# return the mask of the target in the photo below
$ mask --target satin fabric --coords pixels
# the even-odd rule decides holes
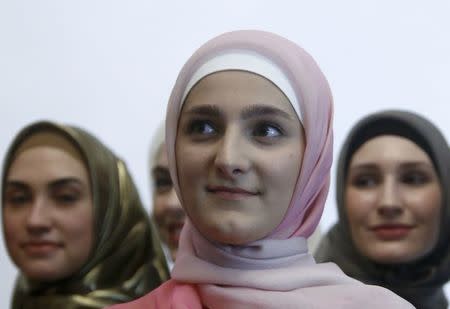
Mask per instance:
[[[419,115],[410,112],[398,110],[387,110],[368,115],[359,121],[350,132],[342,148],[338,163],[336,183],[336,192],[339,220],[323,238],[315,255],[318,262],[334,262],[348,275],[364,282],[383,286],[393,291],[410,302],[418,308],[425,309],[433,308],[440,309],[447,308],[447,301],[443,291],[443,286],[450,278],[450,269],[449,230],[450,222],[448,189],[450,185],[450,155],[446,140],[440,131],[431,122]],[[433,163],[441,183],[442,195],[441,225],[438,243],[429,255],[415,262],[408,264],[381,265],[370,260],[360,254],[352,241],[347,216],[345,210],[345,200],[344,196],[347,173],[351,158],[360,146],[370,139],[385,134],[401,136],[409,139],[415,143],[429,155]]]
[[[26,139],[36,133],[49,131],[59,135],[71,142],[81,153],[87,167],[93,194],[95,243],[89,258],[81,269],[69,277],[57,282],[47,283],[32,281],[20,273],[17,279],[13,297],[12,309],[27,308],[47,309],[66,308],[70,309],[93,308],[103,308],[108,305],[130,301],[144,295],[168,279],[168,271],[158,236],[142,205],[135,186],[123,161],[92,135],[79,128],[44,121],[32,124],[22,129],[13,141],[6,156],[3,171],[3,184],[16,151]]]

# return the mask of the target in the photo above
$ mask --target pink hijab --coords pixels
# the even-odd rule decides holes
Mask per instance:
[[[298,113],[305,131],[306,145],[301,169],[290,205],[284,218],[277,228],[265,238],[243,246],[234,246],[212,242],[199,233],[189,220],[183,229],[180,245],[172,275],[172,279],[153,292],[134,302],[123,305],[116,308],[282,308],[413,308],[410,304],[384,288],[365,285],[347,276],[333,263],[317,264],[308,252],[306,238],[311,235],[320,220],[329,186],[330,169],[332,161],[332,116],[333,112],[332,97],[327,81],[312,57],[293,42],[272,33],[248,30],[225,33],[209,41],[196,51],[181,70],[171,95],[166,117],[166,141],[171,175],[181,201],[182,195],[179,189],[175,153],[177,126],[186,89],[193,76],[205,62],[222,54],[237,51],[253,52],[269,60],[283,72],[294,92]]]

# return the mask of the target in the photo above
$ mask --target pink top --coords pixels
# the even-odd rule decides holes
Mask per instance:
[[[198,232],[188,219],[183,229],[176,261],[170,280],[151,293],[133,302],[112,307],[117,308],[356,308],[415,308],[407,302],[384,288],[366,285],[347,276],[333,263],[317,264],[308,252],[306,238],[312,234],[321,217],[329,187],[330,168],[332,161],[332,119],[333,109],[331,93],[326,79],[313,59],[302,48],[290,41],[272,33],[252,30],[229,32],[212,39],[195,52],[182,69],[172,92],[168,106],[166,122],[166,142],[172,179],[181,202],[175,158],[175,143],[177,126],[182,104],[182,98],[189,82],[200,66],[210,59],[222,54],[238,51],[253,52],[273,63],[283,72],[295,94],[299,115],[305,131],[306,145],[301,169],[290,205],[284,218],[277,228],[267,237],[243,246],[234,246],[212,242]],[[264,76],[273,82],[270,76]]]

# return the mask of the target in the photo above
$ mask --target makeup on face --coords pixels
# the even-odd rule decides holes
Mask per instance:
[[[181,193],[185,209],[195,225],[204,236],[218,242],[233,244],[244,244],[264,237],[280,223],[288,208],[299,173],[304,146],[303,129],[295,111],[284,93],[267,79],[254,73],[236,70],[212,73],[199,81],[191,90],[185,101],[179,121],[176,145],[176,157]]]
[[[347,213],[353,240],[356,246],[364,255],[381,263],[392,263],[411,262],[425,255],[432,250],[437,241],[439,233],[439,218],[442,200],[440,182],[432,162],[427,153],[408,138],[392,135],[381,135],[367,141],[352,156],[347,175],[345,196]]]
[[[67,141],[55,134],[46,136],[37,134],[36,139],[32,136],[21,145],[12,160],[7,173],[4,187],[3,204],[3,218],[6,243],[10,254],[14,262],[27,277],[41,281],[54,281],[68,276],[80,269],[87,260],[92,248],[94,239],[93,230],[93,205],[89,177],[86,167],[77,150]]]

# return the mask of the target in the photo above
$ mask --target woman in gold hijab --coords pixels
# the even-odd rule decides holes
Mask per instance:
[[[141,203],[138,193],[124,163],[97,139],[82,129],[48,122],[37,122],[22,129],[13,141],[5,157],[2,179],[2,204],[4,236],[9,255],[20,271],[14,292],[12,308],[63,308],[67,309],[100,308],[113,304],[127,302],[143,295],[159,285],[168,278],[168,272],[157,234]]]

